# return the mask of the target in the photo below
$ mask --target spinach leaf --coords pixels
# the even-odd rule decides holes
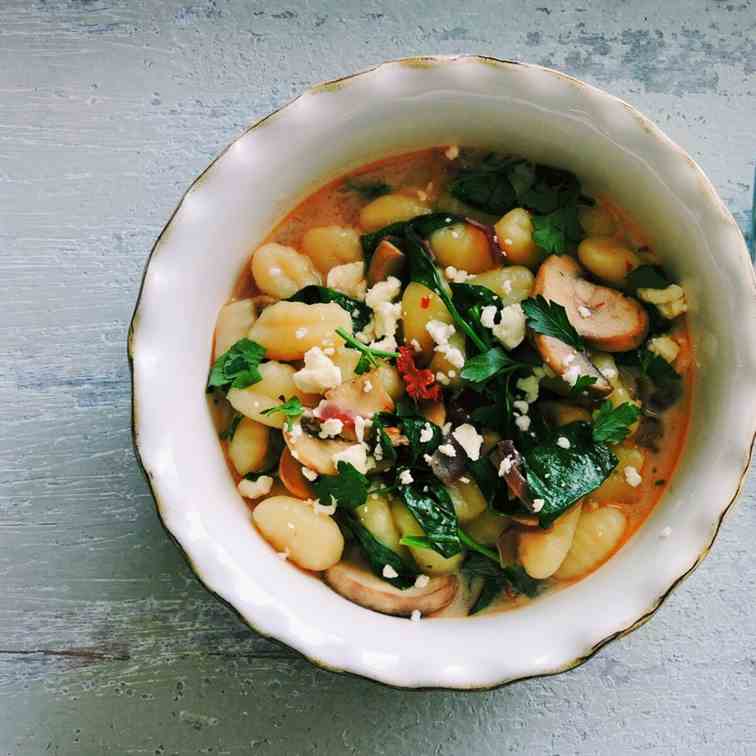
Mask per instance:
[[[517,205],[518,193],[513,182],[523,189],[523,174],[513,175],[515,166],[523,162],[519,159],[504,159],[490,156],[482,164],[474,168],[464,170],[450,183],[448,190],[453,197],[476,209],[492,215],[503,215]]]
[[[415,566],[407,562],[395,552],[380,541],[354,516],[337,510],[337,519],[342,528],[351,532],[354,536],[371,567],[375,575],[401,589],[405,589],[413,586],[416,578],[419,573]],[[386,565],[391,566],[398,575],[394,578],[386,578],[383,574],[383,570]]]
[[[359,194],[364,200],[373,200],[390,193],[392,190],[390,185],[382,181],[372,181],[358,182],[348,178],[344,183],[344,189]]]
[[[574,203],[558,208],[546,215],[533,215],[532,220],[534,228],[533,239],[538,246],[550,254],[562,255],[568,251],[570,244],[575,245],[583,239],[583,232],[578,219],[577,207]]]
[[[443,436],[441,429],[433,423],[420,417],[400,417],[399,420],[403,435],[408,439],[408,464],[414,467],[421,463],[425,465],[423,459],[425,455],[432,455],[441,443]],[[428,428],[432,432],[429,440],[424,441],[420,439],[427,436]]]
[[[524,300],[521,304],[527,318],[527,323],[530,328],[537,333],[556,338],[578,350],[584,350],[584,342],[568,319],[565,308],[559,304],[545,299],[541,294],[534,298]]]
[[[457,518],[452,501],[443,485],[436,478],[428,478],[400,488],[401,499],[417,520],[432,545],[433,550],[446,557],[454,556],[462,550],[462,544],[459,536]]]
[[[238,427],[244,416],[239,413],[235,413],[226,429],[218,434],[221,440],[226,440],[231,441],[233,438]]]
[[[291,397],[283,403],[262,411],[262,415],[271,415],[276,413],[280,413],[284,415],[286,424],[289,431],[293,427],[294,421],[303,414],[304,410],[299,397]]]
[[[626,402],[614,408],[611,401],[607,400],[602,403],[593,420],[593,438],[595,442],[616,444],[624,440],[630,432],[630,427],[638,418],[641,410],[634,404]]]
[[[647,265],[642,265],[630,272],[626,278],[626,285],[630,291],[635,292],[640,288],[664,289],[671,284],[663,269],[659,266]]]
[[[371,316],[371,309],[363,303],[331,288],[315,285],[305,287],[289,298],[289,301],[303,302],[307,304],[328,303],[334,302],[351,315],[354,332],[363,330],[370,320]]]
[[[499,374],[512,372],[522,368],[529,368],[529,365],[515,361],[502,349],[498,347],[494,347],[466,361],[461,373],[463,379],[476,383],[484,382]]]
[[[410,230],[425,240],[434,232],[442,228],[464,222],[465,218],[447,213],[431,213],[418,216],[410,220],[396,222],[370,233],[364,234],[359,238],[367,262],[369,261],[378,245],[384,238],[404,238]]]
[[[319,501],[326,506],[330,505],[332,496],[338,506],[352,511],[366,502],[369,486],[369,479],[357,470],[351,463],[339,461],[337,467],[338,475],[321,475],[311,484]]]
[[[375,433],[382,452],[382,460],[393,466],[397,460],[397,453],[386,431],[386,421],[391,422],[390,415],[384,414],[377,414],[373,416],[372,424],[372,428]]]
[[[483,308],[489,306],[495,306],[498,313],[504,305],[498,295],[486,287],[472,284],[451,284],[453,301],[459,312],[464,313],[466,319],[472,326],[483,342],[491,346],[497,343],[490,329],[482,325],[481,320]]]
[[[505,506],[508,499],[507,488],[502,479],[498,477],[498,472],[493,465],[487,456],[481,456],[478,460],[473,461],[468,458],[466,462],[466,468],[470,475],[475,481],[490,507],[496,502]]]
[[[680,374],[663,358],[647,349],[638,350],[639,365],[643,374],[649,378],[658,386],[662,387],[681,380]]]
[[[462,567],[463,573],[470,577],[480,577],[484,578],[483,588],[477,600],[471,609],[469,614],[474,614],[489,606],[501,593],[506,588],[513,592],[531,597],[536,595],[540,587],[540,582],[528,576],[522,566],[514,564],[501,566],[478,554],[473,553],[467,559]]]
[[[519,199],[522,205],[538,214],[547,215],[563,207],[574,205],[580,197],[580,183],[574,174],[565,170],[544,165],[538,163],[535,167],[535,175],[532,185],[520,195]]]
[[[543,440],[523,453],[527,480],[532,499],[541,499],[545,502],[538,514],[542,526],[548,525],[577,500],[599,487],[617,465],[617,459],[606,444],[594,442],[591,424],[579,421],[558,428],[546,433]],[[570,445],[567,449],[556,444],[559,437],[566,437]]]
[[[508,438],[511,434],[512,406],[513,400],[511,386],[511,378],[515,371],[500,373],[491,384],[486,385],[486,393],[491,400],[491,404],[478,407],[472,411],[471,416],[476,424],[498,432],[503,436]]]
[[[248,338],[242,338],[234,344],[216,360],[211,369],[208,380],[207,389],[218,388],[226,392],[231,388],[244,388],[258,382],[262,379],[258,367],[265,355],[265,348]]]

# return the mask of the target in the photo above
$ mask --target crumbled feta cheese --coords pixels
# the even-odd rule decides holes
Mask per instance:
[[[449,160],[455,160],[459,155],[459,149],[458,145],[450,145],[444,152],[445,157]]]
[[[251,499],[256,499],[269,493],[274,482],[272,477],[263,475],[253,481],[246,479],[242,479],[238,485],[238,491],[243,497]]]
[[[511,281],[507,279],[508,280],[504,280],[502,287],[505,293],[507,294],[511,294],[512,290],[512,283]],[[511,245],[511,239],[510,241],[510,247]]]
[[[374,321],[372,318],[365,326],[362,330],[356,333],[355,336],[358,340],[365,344],[369,344],[373,340],[375,333]]]
[[[642,482],[642,477],[634,466],[626,466],[624,469],[624,477],[626,481],[630,486],[634,488],[639,486]]]
[[[433,439],[433,431],[431,425],[427,422],[422,428],[420,432],[419,439],[421,443],[426,443]]]
[[[662,316],[668,319],[672,319],[687,311],[687,303],[684,290],[678,284],[672,284],[663,289],[639,288],[637,291],[638,298],[645,302],[654,304]]]
[[[464,368],[465,360],[463,353],[457,347],[449,347],[444,353],[448,362],[456,368],[460,369]],[[454,371],[449,371],[448,377],[454,377],[450,374]]]
[[[417,339],[413,338],[410,342],[410,344],[416,353],[417,352],[421,352],[422,348],[420,344]]]
[[[383,577],[390,579],[397,578],[398,574],[396,570],[390,565],[386,564],[383,568],[382,573]]]
[[[337,418],[329,418],[321,423],[320,429],[318,434],[320,438],[325,439],[337,436],[343,431],[343,422]]]
[[[422,588],[426,587],[430,581],[429,575],[421,574],[417,576],[415,583],[415,587]]]
[[[647,349],[662,358],[670,364],[674,363],[680,351],[680,346],[675,340],[668,336],[659,336],[649,340],[647,344]]]
[[[367,424],[365,418],[357,414],[354,418],[355,434],[356,438],[359,443],[364,443],[364,436],[366,425]]]
[[[672,533],[672,529],[670,526],[666,526],[661,532],[660,534],[660,538],[665,539],[669,537]]]
[[[303,435],[303,431],[300,423],[295,423],[289,432],[291,436],[295,440],[299,438]]]
[[[571,444],[569,440],[563,436],[558,437],[556,442],[557,446],[566,450],[571,448]]]
[[[520,304],[513,304],[503,307],[500,314],[500,322],[492,328],[492,332],[495,338],[507,349],[512,350],[521,344],[525,337],[526,331],[526,319],[524,313]]]
[[[471,461],[477,461],[480,457],[480,449],[483,442],[483,438],[471,424],[466,423],[457,427],[451,434],[464,450]]]
[[[438,451],[446,456],[451,457],[456,457],[456,451],[455,447],[451,444],[443,444],[438,447]]]
[[[451,379],[455,378],[457,374],[455,370],[450,369],[450,370],[447,371],[447,377]]]
[[[327,390],[339,385],[342,381],[341,371],[322,350],[321,348],[316,346],[308,350],[304,356],[304,367],[292,375],[294,382],[298,389],[305,393],[323,393]]]
[[[521,400],[517,400],[513,402],[513,406],[516,411],[522,414],[528,414],[530,406],[527,401]]]
[[[526,432],[529,428],[531,423],[531,418],[525,415],[515,417],[515,424],[522,432]]]
[[[526,378],[517,379],[516,388],[525,394],[525,400],[530,404],[534,403],[538,398],[539,392],[539,377],[534,374]]]
[[[541,511],[545,503],[544,499],[537,498],[533,500],[532,505],[533,512],[537,513]]]
[[[300,340],[304,338],[306,336],[308,329],[305,327],[299,327],[301,328],[296,329],[295,334],[296,339]]]
[[[579,366],[575,365],[571,365],[564,373],[563,378],[570,386],[574,386],[577,382],[581,375]]]
[[[376,461],[379,462],[383,460],[384,454],[383,448],[379,440],[373,451],[373,456]]]
[[[581,304],[578,308],[578,312],[581,317],[585,319],[591,317],[592,311],[587,307]]]
[[[369,380],[365,380],[363,384],[363,389],[362,389],[364,393],[369,393],[373,390],[373,385],[371,381]]]
[[[454,334],[456,329],[452,324],[448,324],[438,320],[433,319],[426,323],[426,330],[429,334],[436,345],[447,345],[450,337]]]
[[[450,432],[452,427],[451,422],[447,422],[442,425],[442,431],[444,435],[448,435]]]
[[[418,622],[422,619],[422,614],[420,610],[414,609],[411,614],[410,619],[413,622]]]
[[[499,465],[498,474],[499,477],[505,477],[511,470],[514,465],[515,461],[514,457],[510,455],[504,457]]]
[[[338,466],[339,461],[350,463],[362,474],[366,474],[367,470],[367,453],[364,444],[355,444],[342,451],[337,453],[333,457],[334,465]]]
[[[447,375],[441,372],[437,372],[435,376],[437,382],[444,386],[449,386],[449,381]]]
[[[456,283],[465,283],[470,276],[470,274],[464,270],[458,269],[453,266],[447,266],[444,271],[447,280]]]
[[[402,313],[400,303],[393,303],[394,299],[401,293],[401,282],[395,277],[391,276],[384,281],[380,281],[368,290],[365,296],[365,302],[374,312],[374,328],[376,337],[393,336],[396,332]]]
[[[495,325],[495,318],[497,313],[497,309],[495,305],[489,305],[482,308],[480,321],[483,326],[490,329],[493,329]]]
[[[318,473],[311,469],[303,466],[301,470],[303,477],[307,480],[311,482],[318,478]]]
[[[331,516],[335,514],[337,508],[337,504],[333,496],[331,496],[331,503],[327,505],[323,504],[318,500],[312,502],[313,509],[316,514],[321,514]]]
[[[399,475],[399,481],[404,485],[410,485],[414,480],[413,476],[409,470],[403,470]]]

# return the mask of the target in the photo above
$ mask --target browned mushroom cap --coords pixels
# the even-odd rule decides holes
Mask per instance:
[[[584,278],[582,269],[575,260],[567,256],[551,255],[538,270],[533,295],[542,295],[548,300],[558,303],[565,308],[569,321],[590,346],[603,351],[612,352],[627,351],[639,347],[648,332],[648,315],[640,303],[616,290],[594,284]]]
[[[386,239],[383,239],[376,248],[371,259],[367,275],[368,284],[371,286],[380,281],[382,281],[393,275],[397,275],[401,270],[405,263],[405,256],[393,243]]]
[[[360,375],[325,392],[325,397],[328,403],[333,403],[344,413],[369,417],[378,412],[393,412],[395,405],[393,400],[386,390],[378,369]]]
[[[337,475],[337,468],[334,459],[335,455],[343,452],[353,445],[353,442],[336,439],[321,439],[304,432],[301,425],[297,422],[291,429],[284,427],[283,432],[284,440],[294,459],[304,466],[317,472],[322,475]]]
[[[289,492],[298,498],[305,499],[313,498],[314,495],[311,487],[302,472],[302,465],[296,460],[295,460],[288,447],[285,447],[280,458],[278,472],[280,480]]]
[[[608,381],[593,364],[586,355],[558,339],[553,337],[535,334],[533,338],[534,344],[549,367],[569,385],[562,383],[566,393],[570,384],[574,385],[578,376],[589,376],[597,379],[589,388],[589,393],[598,396],[606,396],[613,390]]]
[[[397,588],[373,574],[365,564],[360,562],[343,560],[324,572],[326,582],[336,591],[347,599],[364,607],[387,614],[402,616],[410,616],[415,609],[426,615],[441,610],[454,599],[458,586],[457,576],[449,575],[432,577],[424,587],[413,587],[403,590]]]

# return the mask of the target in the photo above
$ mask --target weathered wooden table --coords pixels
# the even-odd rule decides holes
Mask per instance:
[[[756,7],[751,0],[640,2],[432,2],[311,0],[305,4],[232,0],[3,0],[0,6],[0,731],[2,754],[343,753],[753,754],[756,750],[756,650],[755,479],[723,529],[713,555],[670,599],[652,622],[573,673],[479,694],[401,692],[315,669],[291,652],[256,636],[199,586],[160,526],[131,450],[126,330],[146,254],[185,186],[244,125],[312,84],[391,57],[428,52],[473,51],[549,64],[603,86],[642,108],[697,158],[745,227],[756,146]]]

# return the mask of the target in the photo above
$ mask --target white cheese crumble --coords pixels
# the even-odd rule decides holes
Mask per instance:
[[[581,317],[585,319],[591,317],[592,311],[587,307],[581,304],[578,308],[578,312]]]
[[[513,406],[516,411],[522,414],[528,414],[530,408],[528,402],[521,400],[516,400],[513,402]]]
[[[480,321],[483,326],[490,329],[493,329],[495,325],[495,318],[497,313],[497,309],[495,305],[489,305],[482,308]]]
[[[556,442],[557,446],[566,450],[571,448],[571,442],[565,437],[561,436],[558,437]]]
[[[391,276],[384,281],[380,281],[368,290],[365,296],[365,302],[374,312],[374,329],[376,337],[394,336],[398,326],[398,322],[401,318],[401,304],[392,302],[401,292],[401,282],[395,277]]]
[[[626,466],[624,469],[624,477],[626,481],[630,486],[634,488],[639,486],[642,482],[642,477],[634,466]]]
[[[343,431],[343,422],[337,418],[329,418],[322,422],[320,427],[319,434],[318,434],[320,438],[325,439],[337,436]]]
[[[342,451],[337,453],[333,457],[334,466],[338,467],[338,462],[343,461],[352,464],[361,474],[366,474],[367,470],[367,454],[365,446],[361,444],[354,444]]]
[[[492,328],[492,332],[495,338],[507,349],[512,350],[521,344],[525,337],[526,331],[526,320],[524,312],[520,304],[511,304],[502,308],[500,315],[500,322]]]
[[[414,609],[411,614],[410,619],[413,622],[418,622],[422,619],[422,614],[420,610]]]
[[[544,499],[537,498],[533,500],[532,505],[533,512],[537,512],[541,511],[545,503]]]
[[[515,462],[514,458],[510,454],[509,456],[504,457],[499,465],[498,474],[499,477],[505,477],[511,470]]]
[[[643,301],[649,303],[654,304],[661,315],[667,319],[672,319],[686,312],[688,308],[684,290],[678,284],[672,284],[663,289],[641,288],[637,289],[637,296]]]
[[[449,363],[455,368],[462,369],[465,361],[464,356],[460,349],[450,344],[449,339],[455,334],[456,330],[454,326],[437,320],[431,320],[426,325],[426,331],[428,332],[435,344],[434,350],[445,356]]]
[[[531,418],[525,415],[515,417],[515,423],[518,428],[523,432],[528,431],[531,423]]]
[[[398,574],[396,570],[390,565],[386,564],[383,568],[382,573],[383,577],[390,579],[397,578]]]
[[[304,367],[292,375],[294,383],[301,392],[320,394],[331,388],[338,386],[343,380],[339,369],[323,351],[320,347],[316,346],[308,350],[304,356]]]
[[[317,479],[318,473],[311,469],[303,466],[301,470],[303,477],[307,480],[311,482]]]
[[[480,449],[483,442],[483,438],[471,424],[466,423],[457,427],[451,434],[464,450],[471,461],[477,461],[480,457]]]
[[[534,370],[534,374],[525,378],[518,379],[516,383],[516,388],[525,394],[525,400],[530,404],[534,403],[538,398],[539,392],[539,384],[540,380],[538,376],[536,376]]]
[[[444,386],[449,386],[449,379],[447,375],[441,372],[437,372],[435,376],[437,382]]]
[[[414,480],[413,476],[409,470],[403,470],[399,476],[399,481],[404,485],[410,485]]]
[[[451,457],[456,457],[456,451],[455,447],[451,444],[443,444],[438,447],[438,451],[446,456]]]
[[[449,160],[455,160],[459,155],[459,149],[458,145],[450,145],[444,152],[445,157]]]
[[[417,339],[413,338],[410,342],[410,347],[411,345],[415,352],[421,352],[422,348],[420,344]]]
[[[363,443],[365,430],[367,424],[365,418],[357,414],[354,419],[355,433],[356,438],[359,443]]]
[[[333,496],[331,496],[331,502],[328,506],[323,504],[318,500],[312,502],[313,509],[316,514],[321,514],[331,516],[335,514],[337,508],[337,504]]]
[[[471,275],[466,271],[458,269],[453,266],[447,266],[444,271],[447,280],[456,283],[465,283]]]
[[[253,481],[242,479],[237,487],[240,494],[246,498],[256,499],[269,493],[273,485],[273,477],[263,475]]]
[[[422,588],[426,587],[430,581],[429,575],[421,574],[417,576],[415,583],[415,587]]]
[[[675,361],[680,351],[680,346],[675,340],[668,336],[659,336],[649,340],[647,344],[647,349],[660,357],[670,364]]]
[[[433,438],[433,431],[431,425],[427,422],[422,428],[420,432],[419,439],[421,443],[426,443]]]

